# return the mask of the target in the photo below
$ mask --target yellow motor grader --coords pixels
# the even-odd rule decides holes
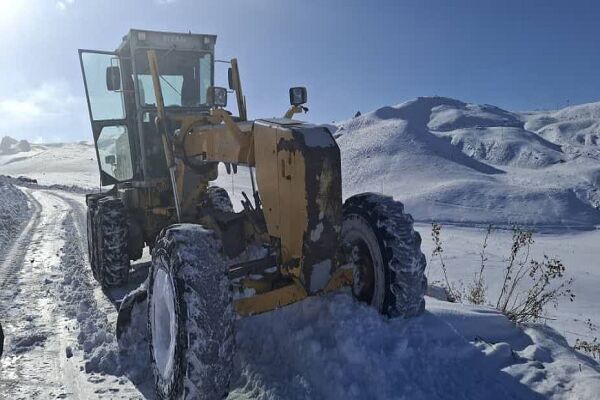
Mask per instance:
[[[426,281],[424,276],[425,258],[420,249],[421,240],[402,204],[382,194],[362,193],[342,201],[342,175],[339,149],[328,127],[291,119],[295,114],[306,111],[307,89],[298,86],[289,90],[291,106],[282,118],[248,120],[237,60],[227,61],[229,89],[214,86],[216,36],[131,30],[115,52],[84,50],[79,51],[102,186],[112,187],[107,191],[87,195],[89,258],[93,275],[103,287],[120,286],[127,282],[131,261],[141,258],[144,247],[149,246],[153,260],[147,282],[122,302],[118,325],[126,325],[131,307],[142,299],[147,303],[150,358],[159,398],[222,398],[228,391],[234,353],[234,318],[273,310],[306,298],[349,286],[356,300],[366,302],[388,317],[411,317],[423,312]],[[235,211],[227,191],[214,185],[221,162],[232,175],[241,167],[248,168],[252,193],[244,193],[240,211]],[[234,91],[238,116],[226,110],[229,91]]]

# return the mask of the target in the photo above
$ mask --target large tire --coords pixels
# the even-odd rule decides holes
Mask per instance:
[[[233,212],[234,210],[231,200],[227,191],[219,186],[212,186],[208,187],[206,192],[209,204],[215,209],[220,211],[227,212]]]
[[[382,313],[390,317],[412,317],[422,313],[425,305],[424,296],[428,284],[424,272],[426,264],[425,257],[421,251],[421,237],[413,228],[413,218],[404,212],[403,204],[390,197],[372,193],[364,193],[350,197],[346,200],[343,207],[342,246],[346,262],[354,264],[353,294],[359,300],[369,303]]]
[[[126,211],[120,199],[110,196],[99,199],[95,204],[88,206],[88,245],[91,268],[95,278],[104,287],[120,286],[127,282],[130,265],[127,242],[128,230]]]
[[[152,267],[148,289],[148,326],[152,369],[154,374],[158,399],[220,399],[226,397],[233,368],[234,336],[233,331],[234,315],[230,283],[226,275],[227,265],[221,253],[221,245],[213,233],[198,225],[188,224],[178,224],[163,230],[152,252]]]
[[[92,196],[87,199],[87,235],[88,253],[88,257],[92,272],[94,278],[98,281],[100,281],[100,277],[98,269],[97,251],[96,244],[96,236],[95,229],[94,218],[97,208],[98,203],[98,199]]]

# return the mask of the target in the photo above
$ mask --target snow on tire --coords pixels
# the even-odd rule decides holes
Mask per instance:
[[[232,203],[228,193],[226,190],[218,186],[212,186],[207,188],[207,196],[213,208],[220,211],[227,212],[232,212],[234,211]]]
[[[152,267],[149,284],[148,303],[148,324],[151,359],[158,397],[162,399],[180,398],[189,399],[220,399],[226,396],[233,367],[234,336],[233,331],[234,316],[230,284],[226,274],[227,265],[221,253],[221,245],[213,233],[198,225],[188,224],[178,224],[165,229],[160,235],[152,254]]]
[[[343,207],[342,241],[346,260],[354,265],[354,276],[353,293],[355,297],[372,305],[382,313],[391,317],[412,317],[422,313],[425,305],[424,296],[428,284],[424,272],[426,264],[425,257],[420,249],[421,237],[413,228],[413,220],[410,214],[405,214],[403,204],[390,197],[372,193],[364,193],[347,198]]]
[[[103,286],[110,287],[119,286],[127,282],[130,265],[127,242],[128,229],[125,210],[123,204],[120,199],[113,197],[104,197],[98,201],[97,206],[93,218],[93,243],[96,250],[91,260],[92,264],[92,270],[96,269],[95,277]]]
[[[88,208],[87,209],[87,235],[88,253],[88,257],[92,272],[93,276],[97,281],[101,280],[98,269],[97,251],[96,244],[96,234],[95,229],[94,218],[97,208],[98,204],[97,203],[98,199],[91,197],[87,199]]]

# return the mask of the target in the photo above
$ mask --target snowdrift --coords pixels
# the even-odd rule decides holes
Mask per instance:
[[[342,153],[343,188],[345,197],[364,191],[384,192],[402,201],[417,220],[465,224],[526,225],[544,229],[562,229],[567,228],[590,229],[600,223],[597,182],[600,171],[600,157],[587,156],[581,157],[582,152],[564,151],[561,141],[553,141],[527,128],[538,115],[521,115],[487,105],[474,105],[443,97],[423,97],[391,107],[385,107],[338,124],[335,134]]]
[[[21,225],[27,218],[29,214],[29,210],[28,201],[26,195],[11,184],[9,179],[0,176],[0,260],[2,259],[2,255],[6,252],[14,236],[19,230]]]
[[[550,399],[569,398],[592,399],[600,389],[599,368],[595,362],[572,351],[561,337],[549,329],[531,328],[522,331],[497,312],[489,308],[447,303],[427,297],[427,310],[423,316],[412,319],[385,319],[368,306],[356,302],[347,294],[336,294],[320,298],[312,298],[274,312],[239,320],[238,325],[236,365],[238,376],[228,398],[345,399]],[[580,363],[582,367],[581,375],[571,369]]]

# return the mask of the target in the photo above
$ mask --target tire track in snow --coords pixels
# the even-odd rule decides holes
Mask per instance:
[[[87,261],[85,221],[85,205],[76,197],[54,191],[21,188],[29,197],[34,209],[29,220],[1,262],[0,310],[7,339],[4,356],[0,361],[0,398],[23,399],[68,398],[78,399],[109,398],[141,398],[140,392],[124,377],[93,374],[85,371],[84,349],[79,347],[81,332],[85,324],[95,323],[110,313],[116,314],[114,307],[105,297],[99,302],[94,301],[95,292],[103,293],[91,278]],[[71,289],[84,293],[90,307],[82,313],[75,293]],[[80,281],[74,286],[62,283],[77,274]],[[72,296],[72,305],[59,298]],[[75,312],[73,317],[66,314],[69,309]]]
[[[67,329],[60,315],[56,313],[50,290],[55,267],[58,262],[58,252],[62,243],[60,235],[60,222],[64,217],[66,210],[62,203],[37,191],[24,190],[34,208],[30,220],[18,237],[3,263],[3,270],[9,272],[2,284],[1,308],[7,342],[6,351],[0,365],[0,391],[6,398],[25,399],[62,397],[70,393],[68,380],[62,378],[63,373],[57,366],[64,351],[59,335],[61,329]]]

